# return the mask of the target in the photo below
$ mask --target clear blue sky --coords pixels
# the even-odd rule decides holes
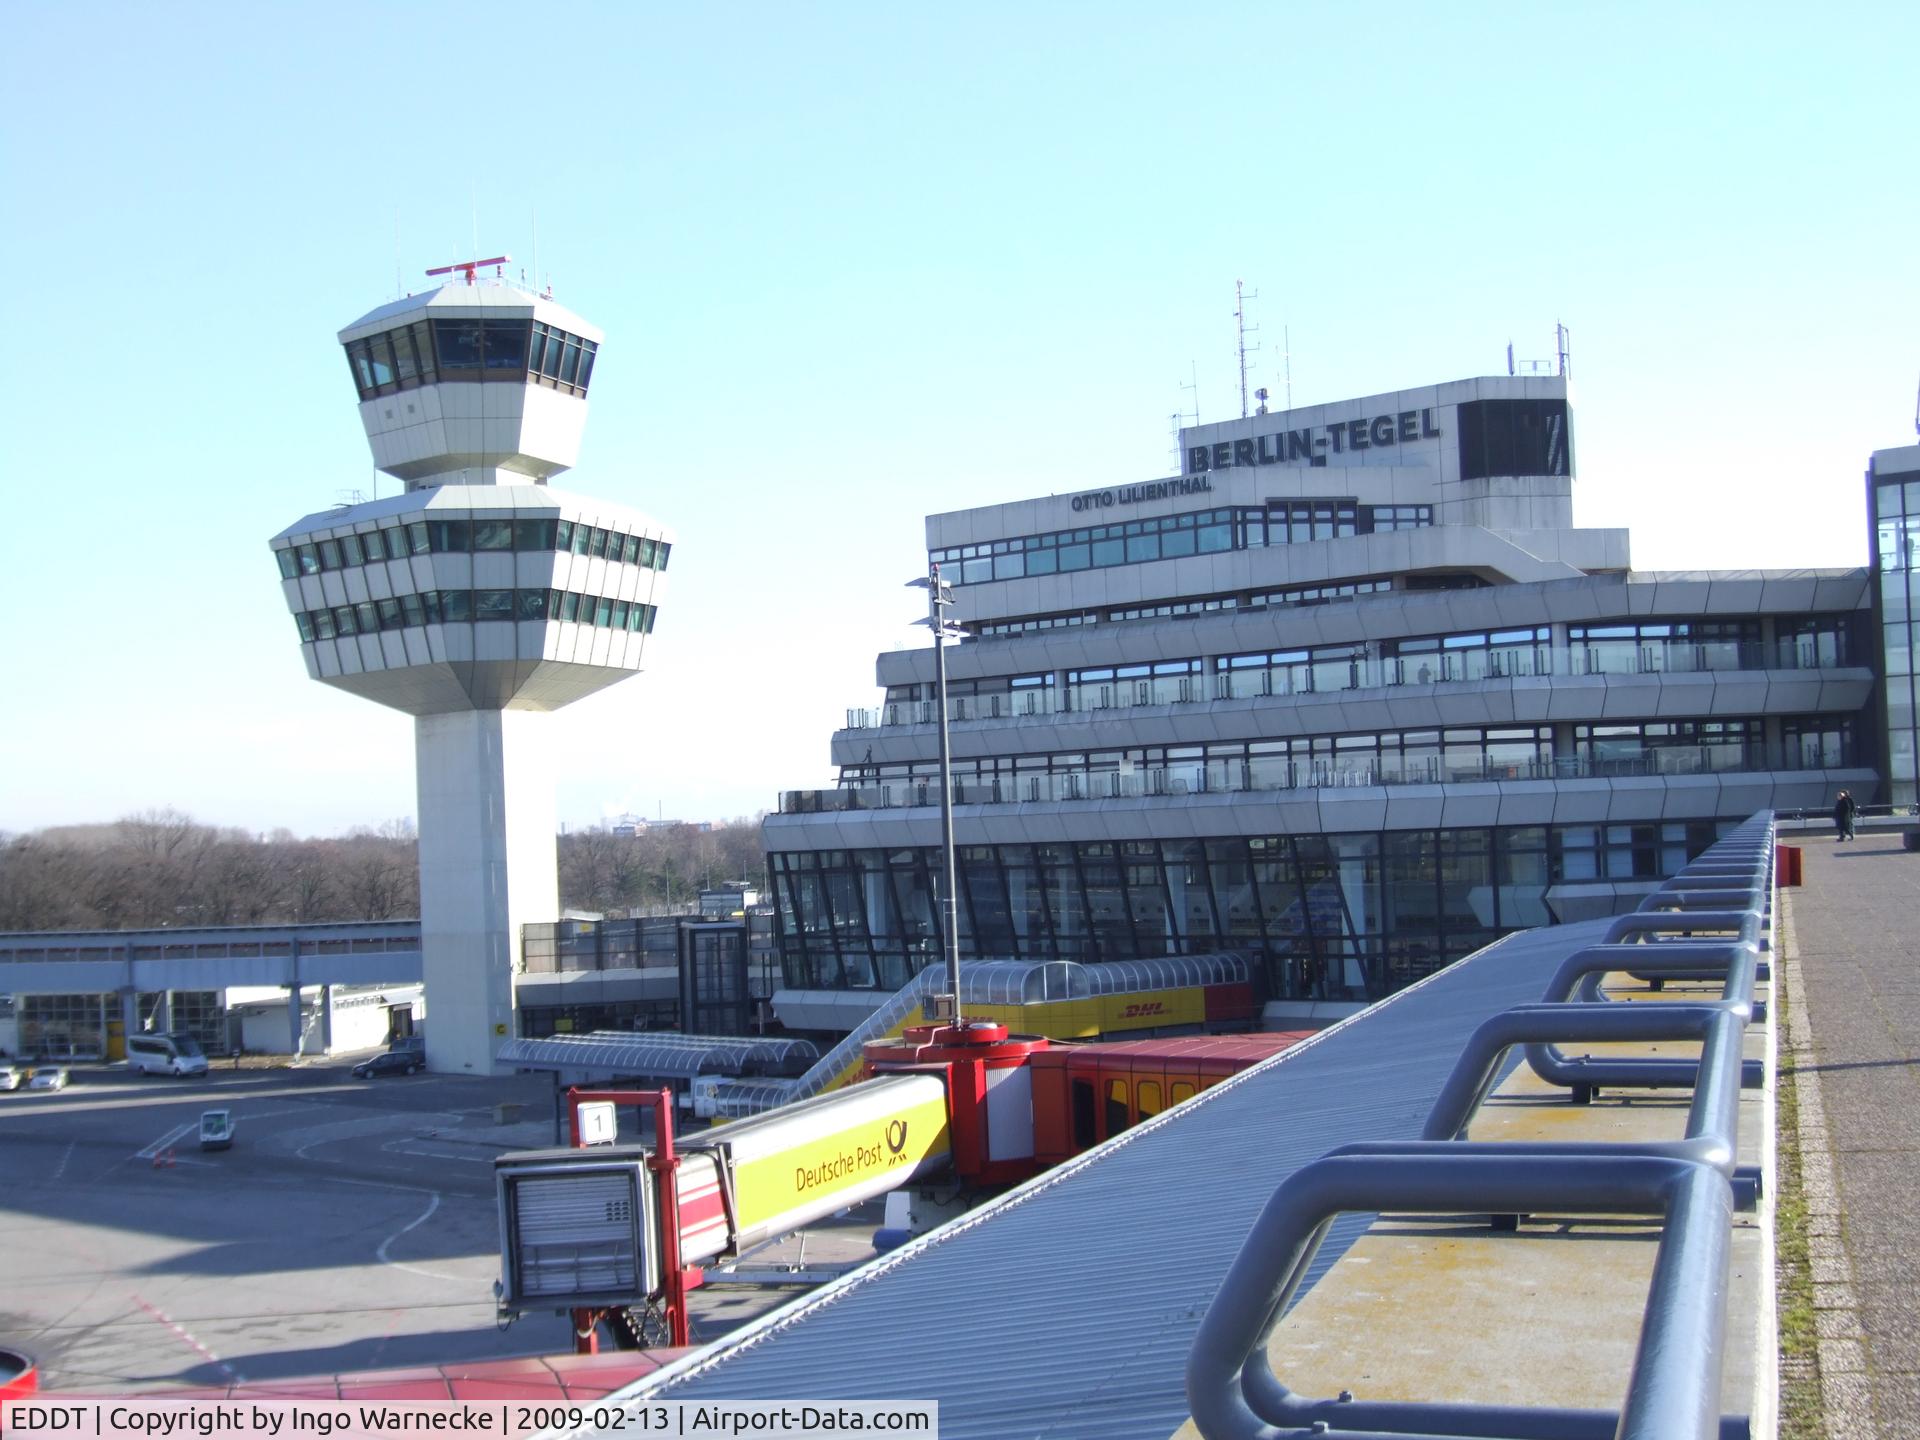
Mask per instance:
[[[1572,327],[1580,523],[1632,526],[1638,568],[1836,566],[1864,562],[1862,468],[1871,449],[1911,442],[1920,350],[1914,74],[1920,7],[1593,5],[834,6],[112,5],[15,0],[0,61],[14,338],[3,355],[11,494],[0,555],[8,604],[0,639],[0,831],[101,819],[168,804],[212,822],[322,834],[412,813],[411,721],[307,680],[265,541],[296,518],[374,483],[336,330],[443,262],[507,251],[539,277],[607,334],[575,488],[641,507],[678,530],[670,592],[643,676],[558,717],[564,819],[587,824],[621,808],[693,819],[748,815],[829,776],[827,740],[848,706],[873,703],[873,653],[910,642],[925,513],[1171,473],[1169,423],[1192,365],[1203,420],[1237,413],[1232,284],[1258,290],[1256,380],[1277,390],[1285,326],[1297,404],[1503,370],[1505,345],[1545,358],[1557,319]]]

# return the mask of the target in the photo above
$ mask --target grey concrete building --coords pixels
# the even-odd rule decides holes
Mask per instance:
[[[1256,956],[1271,998],[1361,1000],[1392,990],[1512,929],[1625,909],[1733,823],[1762,809],[1828,805],[1841,787],[1870,799],[1880,786],[1876,593],[1869,569],[1636,573],[1626,532],[1575,525],[1572,417],[1561,377],[1480,378],[1184,430],[1180,476],[930,516],[926,540],[970,637],[947,652],[963,956],[1089,962],[1235,949]],[[938,734],[931,649],[879,656],[880,706],[853,712],[832,741],[836,788],[786,793],[764,827],[786,985],[775,1008],[797,1028],[828,1028],[940,956]]]

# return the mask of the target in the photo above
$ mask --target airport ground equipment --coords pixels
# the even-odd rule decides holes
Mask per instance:
[[[688,1344],[686,1297],[693,1288],[718,1278],[707,1267],[737,1260],[743,1250],[876,1197],[911,1187],[937,1188],[947,1211],[1024,1179],[1293,1046],[1310,1032],[1184,1036],[1082,1045],[1008,1034],[1006,1026],[978,1019],[964,1024],[923,1026],[866,1047],[865,1080],[754,1116],[675,1138],[671,1091],[569,1091],[574,1147],[513,1153],[495,1161],[503,1264],[497,1293],[502,1317],[547,1310],[572,1312],[577,1348],[590,1353],[603,1320],[622,1344]],[[644,1105],[652,1114],[653,1144],[580,1146],[582,1106],[600,1101]]]
[[[1251,1029],[1261,1011],[1252,966],[1245,955],[1226,952],[1208,955],[1158,957],[1137,961],[1099,962],[989,960],[971,963],[962,971],[960,1008],[968,1018],[998,1023],[1013,1033],[1062,1040],[1092,1040],[1130,1034]],[[929,965],[797,1079],[737,1080],[726,1075],[703,1075],[692,1083],[695,1114],[701,1118],[737,1118],[754,1115],[853,1083],[866,1073],[867,1049],[874,1042],[898,1039],[910,1029],[938,1023],[952,1010],[951,997],[939,993],[947,981],[942,967]]]

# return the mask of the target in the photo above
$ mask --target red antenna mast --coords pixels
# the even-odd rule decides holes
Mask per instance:
[[[500,268],[511,261],[511,256],[503,255],[489,259],[460,262],[429,270],[425,272],[428,277],[437,277],[452,274],[456,272],[463,273],[467,284],[471,286],[475,283],[475,273],[477,269],[489,266],[496,267],[496,278],[502,278]]]

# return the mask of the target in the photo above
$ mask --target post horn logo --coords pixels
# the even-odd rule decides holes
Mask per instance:
[[[908,1131],[907,1121],[895,1120],[888,1124],[885,1134],[885,1141],[890,1154],[898,1156],[905,1148]]]

